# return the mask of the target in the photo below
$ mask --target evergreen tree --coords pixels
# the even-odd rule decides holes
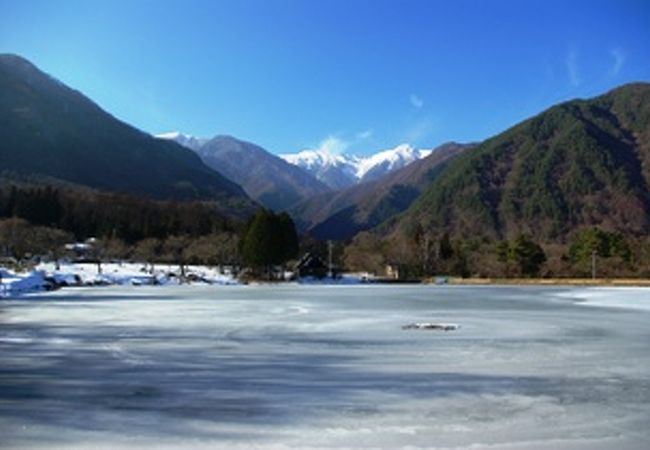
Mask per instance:
[[[298,239],[294,224],[291,218],[285,213],[277,215],[267,209],[260,209],[248,225],[241,241],[241,251],[245,264],[258,274],[262,271],[270,278],[273,266],[282,264],[297,255],[298,249]]]
[[[293,221],[289,215],[286,212],[279,215],[275,220],[277,220],[277,225],[281,238],[281,264],[297,257],[299,250],[299,239]]]
[[[439,243],[439,255],[440,259],[445,260],[450,259],[453,255],[453,249],[450,238],[449,233],[444,233]]]
[[[546,256],[542,248],[536,243],[531,240],[529,236],[523,234],[518,236],[515,240],[510,243],[508,250],[508,261],[513,264],[520,275],[530,277],[538,275],[542,265],[546,260]]]
[[[633,254],[627,241],[622,234],[605,231],[597,227],[590,227],[582,230],[576,237],[569,248],[568,254],[568,258],[573,265],[574,270],[581,276],[589,276],[593,268],[592,265],[594,256],[598,261],[598,273],[602,276],[617,276],[632,268]]]

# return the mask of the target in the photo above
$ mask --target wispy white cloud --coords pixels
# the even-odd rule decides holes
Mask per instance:
[[[412,106],[418,109],[422,108],[424,106],[424,102],[420,97],[415,94],[411,94],[409,98],[409,100]]]
[[[309,147],[307,148],[332,155],[339,155],[343,154],[351,148],[358,144],[361,144],[369,139],[373,136],[374,132],[372,129],[366,129],[354,134],[352,138],[345,138],[340,135],[332,134],[321,140],[317,145]]]
[[[349,142],[335,136],[330,135],[319,143],[317,150],[323,152],[334,155],[338,155],[343,153],[346,151],[350,144]]]
[[[357,133],[356,136],[357,140],[364,140],[370,138],[373,134],[373,130],[371,129],[367,129],[369,130],[364,130]]]
[[[570,49],[567,55],[565,60],[569,82],[574,86],[578,86],[581,82],[579,71],[578,62],[577,63],[578,53],[576,49]]]
[[[436,130],[436,124],[432,117],[426,117],[420,118],[411,124],[406,130],[403,137],[403,140],[414,145],[419,145],[423,141],[430,137]]]
[[[623,50],[619,48],[615,48],[610,50],[610,54],[613,60],[612,66],[609,73],[613,76],[615,76],[619,74],[626,60],[626,55]]]

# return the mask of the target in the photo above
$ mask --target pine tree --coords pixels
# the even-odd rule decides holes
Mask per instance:
[[[291,218],[285,213],[277,215],[267,209],[261,209],[251,220],[246,229],[241,242],[241,251],[245,264],[258,273],[262,271],[271,279],[272,266],[281,265],[298,254],[298,239],[294,224]]]
[[[538,275],[542,264],[546,261],[546,256],[542,248],[536,243],[531,240],[529,236],[523,234],[518,236],[515,240],[510,243],[508,250],[508,262],[512,263],[516,268],[520,275],[530,277]]]

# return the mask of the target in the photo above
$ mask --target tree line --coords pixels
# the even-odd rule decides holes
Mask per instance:
[[[222,215],[214,206],[204,202],[191,202],[159,201],[123,194],[104,193],[83,189],[74,189],[51,186],[37,186],[21,187],[13,185],[0,188],[0,218],[21,218],[34,225],[57,228],[73,234],[78,240],[90,237],[112,237],[121,239],[130,244],[146,238],[163,239],[172,235],[186,235],[194,237],[219,232],[235,232],[241,225]]]
[[[278,214],[262,208],[246,222],[226,218],[208,203],[156,201],[132,196],[50,186],[8,186],[0,187],[0,256],[24,260],[39,256],[57,261],[65,255],[64,244],[94,237],[93,250],[84,257],[95,261],[128,260],[145,262],[152,267],[159,263],[179,264],[182,272],[188,264],[223,265],[246,269],[253,278],[274,278],[286,263],[309,251],[326,259],[329,246],[307,236],[298,236],[292,219],[285,213]],[[387,265],[397,267],[401,278],[424,278],[438,275],[492,277],[591,277],[595,262],[597,277],[650,277],[650,238],[632,237],[595,227],[577,230],[562,243],[537,242],[531,235],[521,234],[507,240],[496,240],[481,236],[463,237],[448,233],[436,234],[417,224],[405,232],[384,237],[370,232],[362,232],[348,242],[338,242],[332,247],[335,266],[350,271],[366,271],[384,275]]]
[[[65,251],[65,244],[92,238],[92,242],[79,258],[98,263],[101,271],[101,261],[130,260],[145,262],[152,268],[158,263],[179,264],[183,276],[187,265],[194,264],[230,266],[236,268],[245,267],[249,269],[250,276],[272,278],[275,269],[298,256],[299,240],[293,221],[286,213],[276,214],[269,210],[261,209],[245,223],[223,217],[207,203],[156,201],[128,195],[102,193],[81,189],[70,189],[51,186],[35,186],[21,187],[15,186],[0,188],[0,255],[20,261],[43,257],[56,261],[65,256],[75,256],[73,251]]]
[[[400,277],[417,279],[440,275],[493,278],[569,277],[590,278],[594,269],[598,278],[635,277],[650,278],[650,238],[625,236],[620,233],[593,227],[584,228],[571,234],[565,243],[537,242],[530,235],[520,234],[509,240],[496,240],[483,236],[462,237],[452,236],[448,233],[433,234],[417,226],[407,232],[385,237],[369,232],[359,233],[345,248],[339,262],[349,270],[384,274],[388,265],[398,268]]]

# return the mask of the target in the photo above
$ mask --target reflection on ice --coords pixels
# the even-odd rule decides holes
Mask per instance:
[[[596,288],[583,289],[576,292],[570,292],[559,295],[569,298],[577,299],[583,304],[587,306],[607,307],[612,308],[633,309],[646,311],[650,311],[650,290],[641,288],[609,288],[600,287]]]
[[[650,416],[650,361],[648,313],[621,309],[614,311],[585,307],[577,301],[584,291],[543,288],[369,287],[218,287],[113,288],[69,290],[18,301],[0,302],[0,446],[4,448],[264,448],[468,448],[646,448],[650,438],[647,426]],[[459,324],[452,333],[407,332],[401,329],[405,323]],[[613,291],[622,298],[645,291]]]

